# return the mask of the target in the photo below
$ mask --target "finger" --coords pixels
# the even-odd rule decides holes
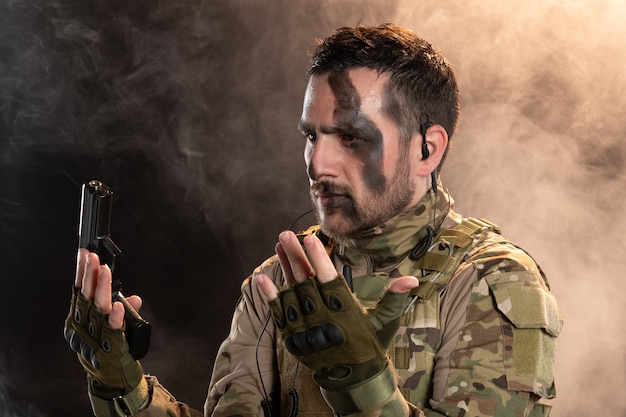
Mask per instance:
[[[111,310],[109,315],[108,322],[109,326],[113,329],[118,329],[122,328],[124,321],[124,313],[125,315],[124,307],[121,302],[117,301],[111,306]]]
[[[89,252],[86,248],[81,248],[78,250],[77,257],[76,271],[75,280],[75,287],[80,288],[82,287],[82,283],[85,269],[86,259]]]
[[[93,253],[86,253],[85,258],[85,264],[84,271],[82,279],[81,292],[83,296],[87,299],[94,299],[97,278],[100,265],[99,259],[97,254]]]
[[[259,274],[254,278],[254,282],[258,287],[264,296],[267,301],[271,301],[277,298],[279,294],[278,290],[270,278],[263,274]]]
[[[131,295],[133,296],[126,297],[126,299],[131,306],[138,312],[141,309],[143,301],[140,296],[135,295]]]
[[[112,305],[109,315],[108,323],[111,328],[116,329],[121,328],[123,325],[126,312],[123,304],[119,301],[115,301]],[[142,305],[142,300],[138,295],[134,295],[129,297],[125,297],[125,299],[131,306],[134,310],[138,312]]]
[[[399,293],[406,293],[415,287],[419,286],[419,282],[417,278],[413,276],[404,276],[394,280],[389,286],[388,289],[390,292]]]
[[[103,265],[98,268],[98,276],[94,299],[94,305],[104,314],[110,314],[112,307],[111,284],[111,272],[108,265]]]
[[[314,271],[298,239],[292,231],[284,231],[279,236],[279,240],[288,260],[288,263],[291,269],[294,281],[298,283],[306,281],[310,277],[314,275]]]
[[[313,235],[309,235],[304,238],[304,243],[309,261],[311,262],[317,278],[320,283],[325,283],[337,278],[338,274],[333,263],[328,254],[323,244],[317,236]]]
[[[280,242],[275,245],[275,251],[278,256],[281,267],[285,281],[288,286],[294,286],[295,282],[289,259],[281,243]]]

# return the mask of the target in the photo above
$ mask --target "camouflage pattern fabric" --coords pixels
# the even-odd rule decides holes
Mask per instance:
[[[549,400],[555,396],[553,365],[557,338],[562,325],[562,318],[542,272],[529,255],[496,233],[488,232],[452,263],[454,272],[441,274],[431,283],[429,270],[419,277],[423,287],[432,286],[433,290],[427,299],[420,299],[408,310],[389,350],[397,375],[399,390],[384,404],[362,413],[357,417],[384,416],[524,416],[529,417],[548,416],[551,407]],[[289,416],[294,402],[292,388],[298,392],[298,417],[317,416],[333,417],[333,412],[325,403],[308,369],[298,363],[286,350],[271,320],[267,305],[249,277],[242,285],[242,296],[234,314],[230,334],[219,349],[204,411],[206,416],[264,416],[262,401],[266,400],[272,411],[272,417]],[[461,217],[452,210],[452,199],[440,188],[437,198],[431,192],[413,209],[369,232],[350,240],[329,242],[328,246],[339,271],[344,264],[352,265],[355,294],[366,309],[374,305],[390,281],[399,276],[423,272],[407,254],[424,238],[426,225],[441,223],[446,230],[461,224]],[[251,276],[264,272],[281,286],[283,279],[277,257],[265,261]],[[141,413],[142,416],[162,416],[166,414]]]

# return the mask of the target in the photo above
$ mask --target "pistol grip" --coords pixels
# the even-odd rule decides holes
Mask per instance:
[[[112,300],[121,302],[124,307],[125,311],[124,317],[126,326],[124,331],[129,347],[129,352],[134,359],[138,360],[144,357],[147,353],[149,348],[151,336],[151,324],[140,316],[138,312],[131,306],[120,291],[114,291],[112,295]]]

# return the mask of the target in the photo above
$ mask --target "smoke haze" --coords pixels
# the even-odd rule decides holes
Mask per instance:
[[[323,37],[339,26],[392,21],[407,26],[442,49],[456,70],[462,96],[462,120],[442,176],[462,214],[487,218],[501,226],[504,234],[526,248],[544,268],[566,320],[557,351],[557,398],[552,416],[626,415],[620,393],[626,385],[626,338],[621,331],[626,305],[621,279],[625,269],[626,147],[624,143],[626,6],[616,0],[498,2],[494,0],[359,1],[245,0],[156,2],[152,1],[1,0],[0,13],[0,295],[0,415],[89,415],[84,374],[61,335],[74,267],[80,183],[98,177],[115,190],[112,238],[123,248],[125,292],[142,294],[155,335],[143,368],[156,375],[180,399],[201,410],[217,348],[226,335],[242,278],[272,252],[277,233],[310,208],[302,151],[304,143],[296,129],[313,38]],[[313,220],[310,216],[298,223],[302,227]]]

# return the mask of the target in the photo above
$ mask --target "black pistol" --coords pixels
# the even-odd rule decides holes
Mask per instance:
[[[79,233],[79,248],[86,248],[90,251],[98,254],[101,265],[108,265],[112,274],[112,301],[120,301],[125,309],[125,328],[124,332],[129,346],[129,352],[134,359],[138,360],[144,357],[149,349],[151,334],[151,324],[142,318],[139,314],[127,301],[121,291],[121,250],[113,241],[110,235],[110,222],[112,207],[112,193],[106,185],[97,180],[92,180],[82,185]]]

